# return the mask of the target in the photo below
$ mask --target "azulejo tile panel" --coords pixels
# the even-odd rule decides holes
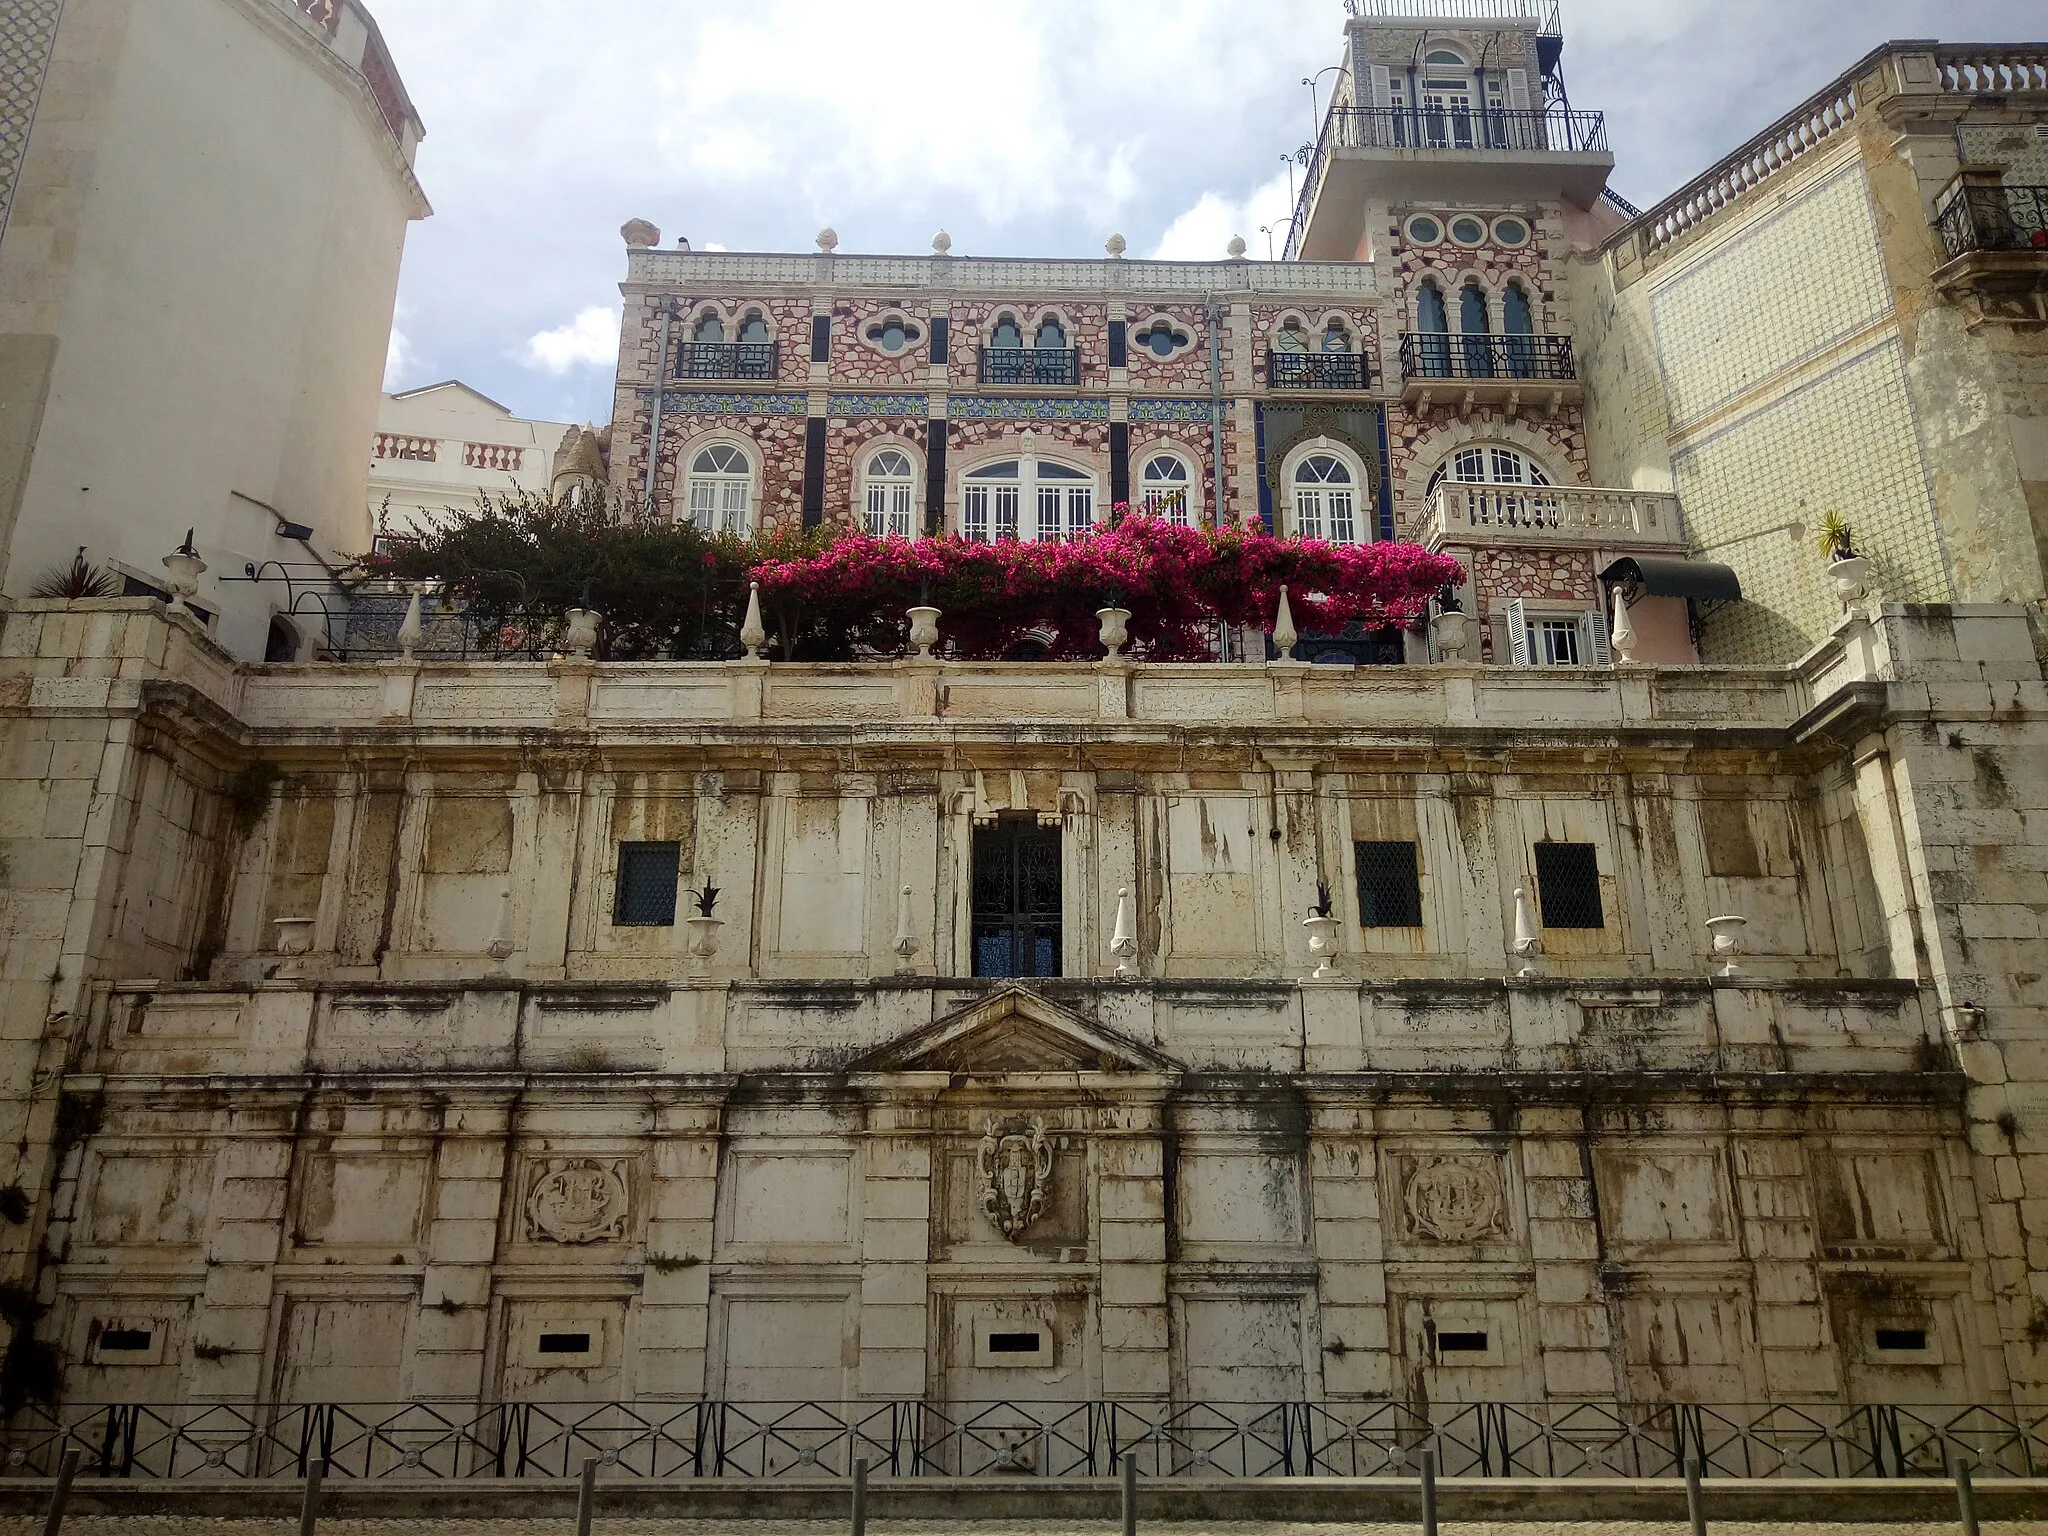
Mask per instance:
[[[12,0],[0,8],[0,231],[5,229],[62,11],[62,0]]]
[[[663,396],[663,413],[684,415],[801,416],[808,413],[808,397],[802,394],[676,391],[668,391]],[[654,390],[646,389],[639,392],[642,398],[652,398]]]
[[[1206,399],[1132,399],[1128,406],[1128,419],[1135,422],[1175,422],[1208,424],[1212,419],[1213,403]]]
[[[928,397],[922,394],[896,393],[844,393],[829,395],[827,414],[832,417],[925,417],[929,409]]]
[[[1092,399],[1020,397],[986,397],[969,395],[952,397],[947,411],[950,419],[1109,421],[1108,400]]]

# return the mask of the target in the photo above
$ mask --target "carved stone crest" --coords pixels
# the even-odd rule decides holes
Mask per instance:
[[[999,1130],[994,1118],[988,1120],[978,1156],[982,1208],[1008,1239],[1015,1241],[1043,1210],[1051,1190],[1052,1150],[1046,1136],[1042,1119],[1033,1119],[1027,1129]]]
[[[529,1239],[578,1244],[621,1239],[627,1234],[628,1193],[621,1163],[588,1158],[549,1160],[541,1165],[524,1205]]]
[[[1409,1233],[1443,1242],[1464,1244],[1500,1231],[1504,1200],[1499,1175],[1491,1160],[1441,1157],[1421,1161],[1409,1175],[1403,1195]]]

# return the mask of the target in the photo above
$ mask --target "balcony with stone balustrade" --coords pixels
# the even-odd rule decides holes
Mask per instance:
[[[1586,549],[1681,556],[1687,551],[1678,498],[1671,493],[1615,488],[1483,484],[1445,481],[1431,494],[1418,540],[1432,550],[1507,545],[1544,549]]]

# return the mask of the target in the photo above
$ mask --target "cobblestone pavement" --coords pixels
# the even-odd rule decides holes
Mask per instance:
[[[65,1520],[64,1536],[295,1536],[296,1520],[202,1518],[183,1516],[77,1516]],[[632,1517],[609,1518],[599,1514],[593,1536],[734,1536],[736,1529],[746,1536],[843,1536],[847,1526],[842,1521],[793,1521],[669,1520]],[[520,1536],[573,1529],[572,1515],[522,1520],[321,1520],[322,1536]],[[958,1521],[869,1521],[869,1536],[1104,1536],[1115,1531],[1115,1522]],[[1417,1536],[1417,1523],[1158,1522],[1141,1527],[1175,1536],[1381,1536]],[[1687,1526],[1681,1521],[1530,1522],[1441,1522],[1440,1536],[1683,1536]],[[1712,1536],[1957,1536],[1957,1523],[1758,1523],[1713,1521]],[[1983,1521],[1985,1536],[2048,1536],[2048,1520],[2012,1522]],[[41,1518],[0,1517],[0,1536],[41,1536]]]

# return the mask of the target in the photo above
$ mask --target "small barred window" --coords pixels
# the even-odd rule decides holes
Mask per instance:
[[[1361,927],[1422,927],[1417,847],[1414,842],[1368,841],[1354,844]]]
[[[1539,842],[1534,847],[1542,926],[1555,929],[1599,929],[1605,927],[1596,848],[1591,843]]]
[[[644,926],[665,927],[674,926],[679,879],[681,843],[671,842],[628,842],[620,844],[613,924],[619,926]]]

